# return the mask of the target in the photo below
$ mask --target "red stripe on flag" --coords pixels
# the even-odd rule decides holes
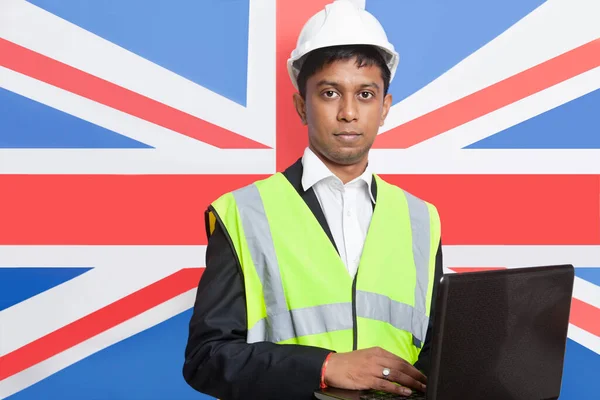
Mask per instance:
[[[0,244],[45,245],[71,244],[76,245],[126,244],[189,245],[206,244],[204,212],[209,204],[225,193],[247,185],[261,177],[254,175],[137,175],[0,175],[0,186],[3,192],[10,195],[2,196],[0,202],[0,219],[3,227],[0,231]]]
[[[581,301],[573,297],[571,307],[570,322],[574,325],[596,336],[600,337],[600,309],[597,308],[587,303]]]
[[[0,65],[20,73],[137,117],[150,122],[222,149],[265,149],[269,147],[205,121],[172,107],[65,64],[16,44],[0,38]]]
[[[5,194],[0,201],[0,245],[191,245],[206,244],[203,210],[223,193],[242,187],[265,176],[231,175],[0,175],[0,186]],[[496,245],[500,244],[547,245],[600,245],[600,180],[594,175],[489,175],[387,175],[383,178],[436,205],[441,215],[443,240],[445,245]]]
[[[276,62],[277,66],[276,70],[277,94],[276,104],[277,110],[276,124],[277,128],[277,142],[276,165],[278,171],[282,171],[300,157],[304,148],[308,145],[307,132],[294,108],[292,97],[296,91],[292,84],[287,71],[287,61],[296,45],[297,39],[304,23],[313,15],[324,8],[332,0],[303,0],[300,8],[297,1],[277,0],[276,15],[277,20],[276,35],[277,39]]]
[[[187,291],[196,288],[204,268],[186,268],[150,285],[59,329],[1,357],[0,381],[22,371],[99,334]]]
[[[600,38],[590,42],[472,94],[444,106],[379,135],[374,144],[374,148],[407,148],[431,138],[501,108],[576,76],[592,69],[600,66]]]
[[[445,245],[600,245],[600,182],[597,176],[589,175],[387,175],[383,178],[432,203],[438,208],[442,223],[442,239]]]

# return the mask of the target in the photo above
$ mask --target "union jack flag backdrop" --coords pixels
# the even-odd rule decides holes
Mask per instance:
[[[303,23],[330,0],[180,0],[175,2],[155,0],[0,0],[0,397],[14,399],[200,399],[205,397],[187,386],[181,374],[189,317],[205,256],[204,208],[219,195],[285,168],[300,156],[307,138],[291,104],[293,89],[284,66]],[[442,219],[446,271],[573,263],[577,269],[561,399],[597,399],[600,344],[600,4],[599,0],[404,0],[366,0],[366,9],[379,18],[402,57],[391,91],[395,103],[371,153],[371,165],[387,179],[438,205]]]

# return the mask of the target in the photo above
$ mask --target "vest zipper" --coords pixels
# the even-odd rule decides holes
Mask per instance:
[[[357,334],[358,334],[357,329],[357,322],[356,299],[356,288],[358,271],[357,271],[354,277],[353,283],[352,286],[352,307],[353,329],[353,350],[357,350],[357,343],[358,339]]]

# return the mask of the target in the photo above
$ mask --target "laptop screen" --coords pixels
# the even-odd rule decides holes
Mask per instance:
[[[538,267],[445,276],[439,293],[436,319],[442,318],[444,322],[436,326],[432,369],[435,391],[435,400],[458,399],[551,399],[559,396],[573,284],[573,268],[568,266],[558,267]]]

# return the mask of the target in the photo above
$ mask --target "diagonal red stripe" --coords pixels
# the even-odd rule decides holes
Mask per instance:
[[[24,370],[101,333],[152,308],[189,290],[196,288],[204,268],[186,268],[135,292],[105,307],[7,354],[0,358],[0,381]]]
[[[0,65],[15,71],[97,102],[166,128],[222,149],[268,149],[269,147],[205,121],[184,112],[85,72],[23,47],[16,44],[0,38]]]
[[[577,299],[573,297],[571,307],[570,322],[574,325],[596,336],[600,337],[600,309]]]
[[[481,90],[451,103],[408,122],[378,136],[374,144],[373,148],[408,148],[475,119],[583,73],[600,66],[600,38],[588,43]]]

